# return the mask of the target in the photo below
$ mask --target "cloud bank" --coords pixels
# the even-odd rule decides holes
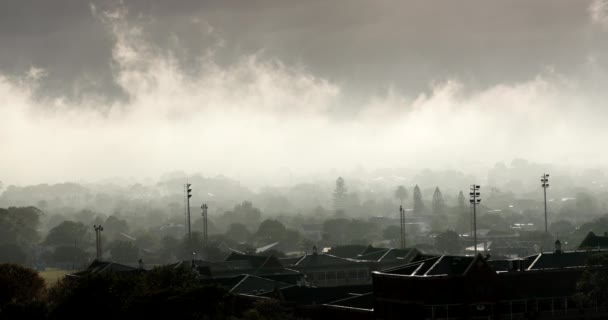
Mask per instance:
[[[398,87],[388,88],[385,94],[368,94],[367,99],[353,101],[342,85],[314,74],[304,66],[296,66],[259,54],[244,55],[231,64],[220,64],[212,45],[198,55],[195,64],[185,67],[174,50],[157,46],[146,40],[146,29],[136,21],[129,21],[126,6],[110,9],[92,8],[92,12],[106,27],[113,40],[112,57],[113,82],[126,93],[126,100],[109,102],[102,97],[90,95],[76,101],[62,96],[39,95],[38,82],[54,75],[34,66],[20,77],[0,75],[0,148],[3,154],[0,167],[0,180],[18,184],[115,177],[156,177],[166,171],[182,170],[212,175],[223,174],[269,183],[275,178],[295,173],[302,176],[332,169],[347,170],[361,166],[368,169],[394,167],[425,168],[454,168],[469,172],[498,161],[521,157],[540,162],[584,166],[602,165],[608,158],[602,146],[608,137],[608,131],[604,130],[607,113],[605,109],[606,94],[600,84],[607,79],[595,56],[581,57],[588,66],[579,74],[566,76],[550,68],[530,80],[472,90],[456,79],[429,84],[429,90],[415,95],[404,94]],[[207,37],[214,37],[212,28],[204,26]],[[604,18],[592,14],[593,20],[602,22]]]

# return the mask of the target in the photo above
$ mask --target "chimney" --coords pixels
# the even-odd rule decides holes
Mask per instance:
[[[314,246],[313,247],[313,255],[317,255],[317,249],[316,245]]]
[[[145,269],[144,268],[144,263],[143,259],[139,259],[138,262],[138,268],[141,270]]]
[[[554,244],[555,246],[555,254],[559,254],[562,253],[562,248],[560,240],[558,240],[560,239],[556,240]]]

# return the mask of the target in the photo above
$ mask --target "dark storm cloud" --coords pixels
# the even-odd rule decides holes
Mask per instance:
[[[608,137],[605,127],[608,74],[605,67],[608,27],[607,0],[464,1],[229,1],[98,1],[88,2],[59,0],[32,2],[3,1],[0,5],[0,149],[9,156],[0,158],[0,180],[9,183],[32,183],[125,176],[150,177],[176,169],[209,174],[226,174],[270,183],[287,171],[305,175],[330,169],[406,167],[457,168],[467,171],[517,156],[544,163],[550,158],[561,164],[584,166],[608,162],[608,154],[598,148]]]
[[[562,0],[516,1],[476,0],[449,1],[429,0],[399,1],[364,1],[358,0],[312,1],[155,1],[124,1],[131,19],[138,20],[144,27],[148,40],[163,48],[170,48],[187,67],[203,52],[213,46],[218,63],[231,64],[241,56],[261,51],[263,56],[305,66],[315,74],[330,79],[363,96],[384,92],[390,85],[406,93],[414,94],[426,89],[431,82],[455,78],[477,87],[528,80],[549,67],[563,73],[577,72],[586,62],[585,56],[603,53],[607,48],[605,37],[590,25],[589,2]],[[113,40],[91,11],[91,4],[100,8],[116,5],[117,1],[87,1],[71,0],[39,1],[8,0],[0,2],[0,71],[18,74],[33,65],[45,69],[50,76],[42,86],[51,92],[60,92],[65,95],[95,92],[116,96],[121,91],[112,81],[111,49]]]

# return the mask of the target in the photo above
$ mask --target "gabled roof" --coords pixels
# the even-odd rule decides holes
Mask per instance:
[[[401,249],[389,248],[375,251],[365,255],[360,255],[355,259],[359,260],[363,260],[380,262],[389,261],[403,260],[404,263],[410,262],[418,254],[418,250],[413,248],[405,249]]]
[[[293,265],[295,264],[303,258],[303,256],[297,256],[299,257],[285,258],[279,258],[279,261],[282,265],[287,266]]]
[[[272,256],[261,256],[241,254],[236,252],[232,252],[226,259],[225,261],[249,261],[249,262],[253,268],[282,268],[283,266],[276,257]]]
[[[360,294],[353,294],[352,296],[338,300],[330,302],[325,304],[326,306],[335,307],[346,308],[363,309],[373,311],[375,301],[373,291],[368,293]]]
[[[444,255],[438,259],[432,267],[426,271],[424,275],[460,275],[464,274],[472,263],[475,257],[467,256],[450,256]]]
[[[368,245],[359,255],[360,256],[364,256],[388,250],[390,248],[373,247],[372,245]]]
[[[362,245],[339,245],[341,246],[336,246],[331,248],[328,253],[333,255],[336,256],[344,258],[355,258],[358,256],[368,248],[368,246]]]
[[[572,252],[548,253],[542,253],[526,258],[526,260],[530,262],[528,266],[527,270],[551,269],[560,268],[583,267],[587,265],[588,260],[591,254],[596,252],[582,251],[570,251]]]
[[[410,263],[400,266],[380,271],[384,273],[406,275],[414,276],[417,275],[424,275],[430,268],[434,266],[437,261],[442,257],[440,256],[430,257],[425,259]]]
[[[304,305],[317,304],[323,304],[351,297],[355,294],[363,294],[371,292],[373,290],[371,285],[361,285],[326,287],[319,287],[299,286],[296,285],[279,289],[274,291],[260,294],[260,296],[271,297],[277,297],[285,302],[290,302]]]
[[[271,249],[279,244],[279,242],[276,242],[260,247],[256,249],[256,253],[262,253],[266,251]]]
[[[294,266],[299,267],[308,267],[337,265],[354,264],[361,262],[353,259],[342,258],[328,254],[318,253],[320,254],[308,254],[301,258]]]
[[[594,232],[589,232],[582,242],[581,243],[578,248],[578,250],[585,250],[604,249],[608,249],[608,236],[598,236],[593,233]]]
[[[129,272],[146,271],[135,267],[107,261],[101,261],[95,260],[85,269],[70,275],[71,276],[79,277],[88,275],[93,274],[115,273],[122,272]]]
[[[284,283],[265,278],[252,275],[245,275],[237,284],[230,289],[230,293],[237,294],[259,294],[265,292],[271,291],[277,288],[279,289],[291,286],[291,284]]]
[[[380,271],[383,273],[406,275],[411,276],[415,276],[464,275],[468,273],[475,272],[482,269],[494,272],[493,267],[480,255],[475,257],[469,256],[442,255],[444,256],[433,257],[414,262],[401,266]]]

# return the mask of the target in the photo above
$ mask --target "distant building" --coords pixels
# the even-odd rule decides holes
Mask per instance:
[[[589,232],[579,246],[577,250],[595,250],[608,249],[608,233],[606,233],[602,236],[596,236],[593,232]]]
[[[489,260],[481,255],[475,257],[446,255],[428,258],[388,270],[373,272],[373,283],[375,300],[374,311],[376,319],[403,319],[405,314],[410,319],[436,319],[489,318],[522,319],[560,317],[579,315],[579,311],[573,297],[576,292],[576,284],[580,275],[587,267],[587,262],[592,252],[584,251],[562,252],[560,243],[556,241],[556,251],[549,253],[542,253],[517,260]],[[606,312],[599,309],[590,312]]]
[[[307,280],[310,285],[322,287],[329,286],[356,285],[371,284],[371,273],[372,271],[405,264],[413,261],[422,255],[415,249],[376,248],[369,245],[363,252],[352,258],[344,258],[329,254],[315,252],[303,256],[298,259],[289,259],[291,264],[287,267],[296,270],[306,275]]]

